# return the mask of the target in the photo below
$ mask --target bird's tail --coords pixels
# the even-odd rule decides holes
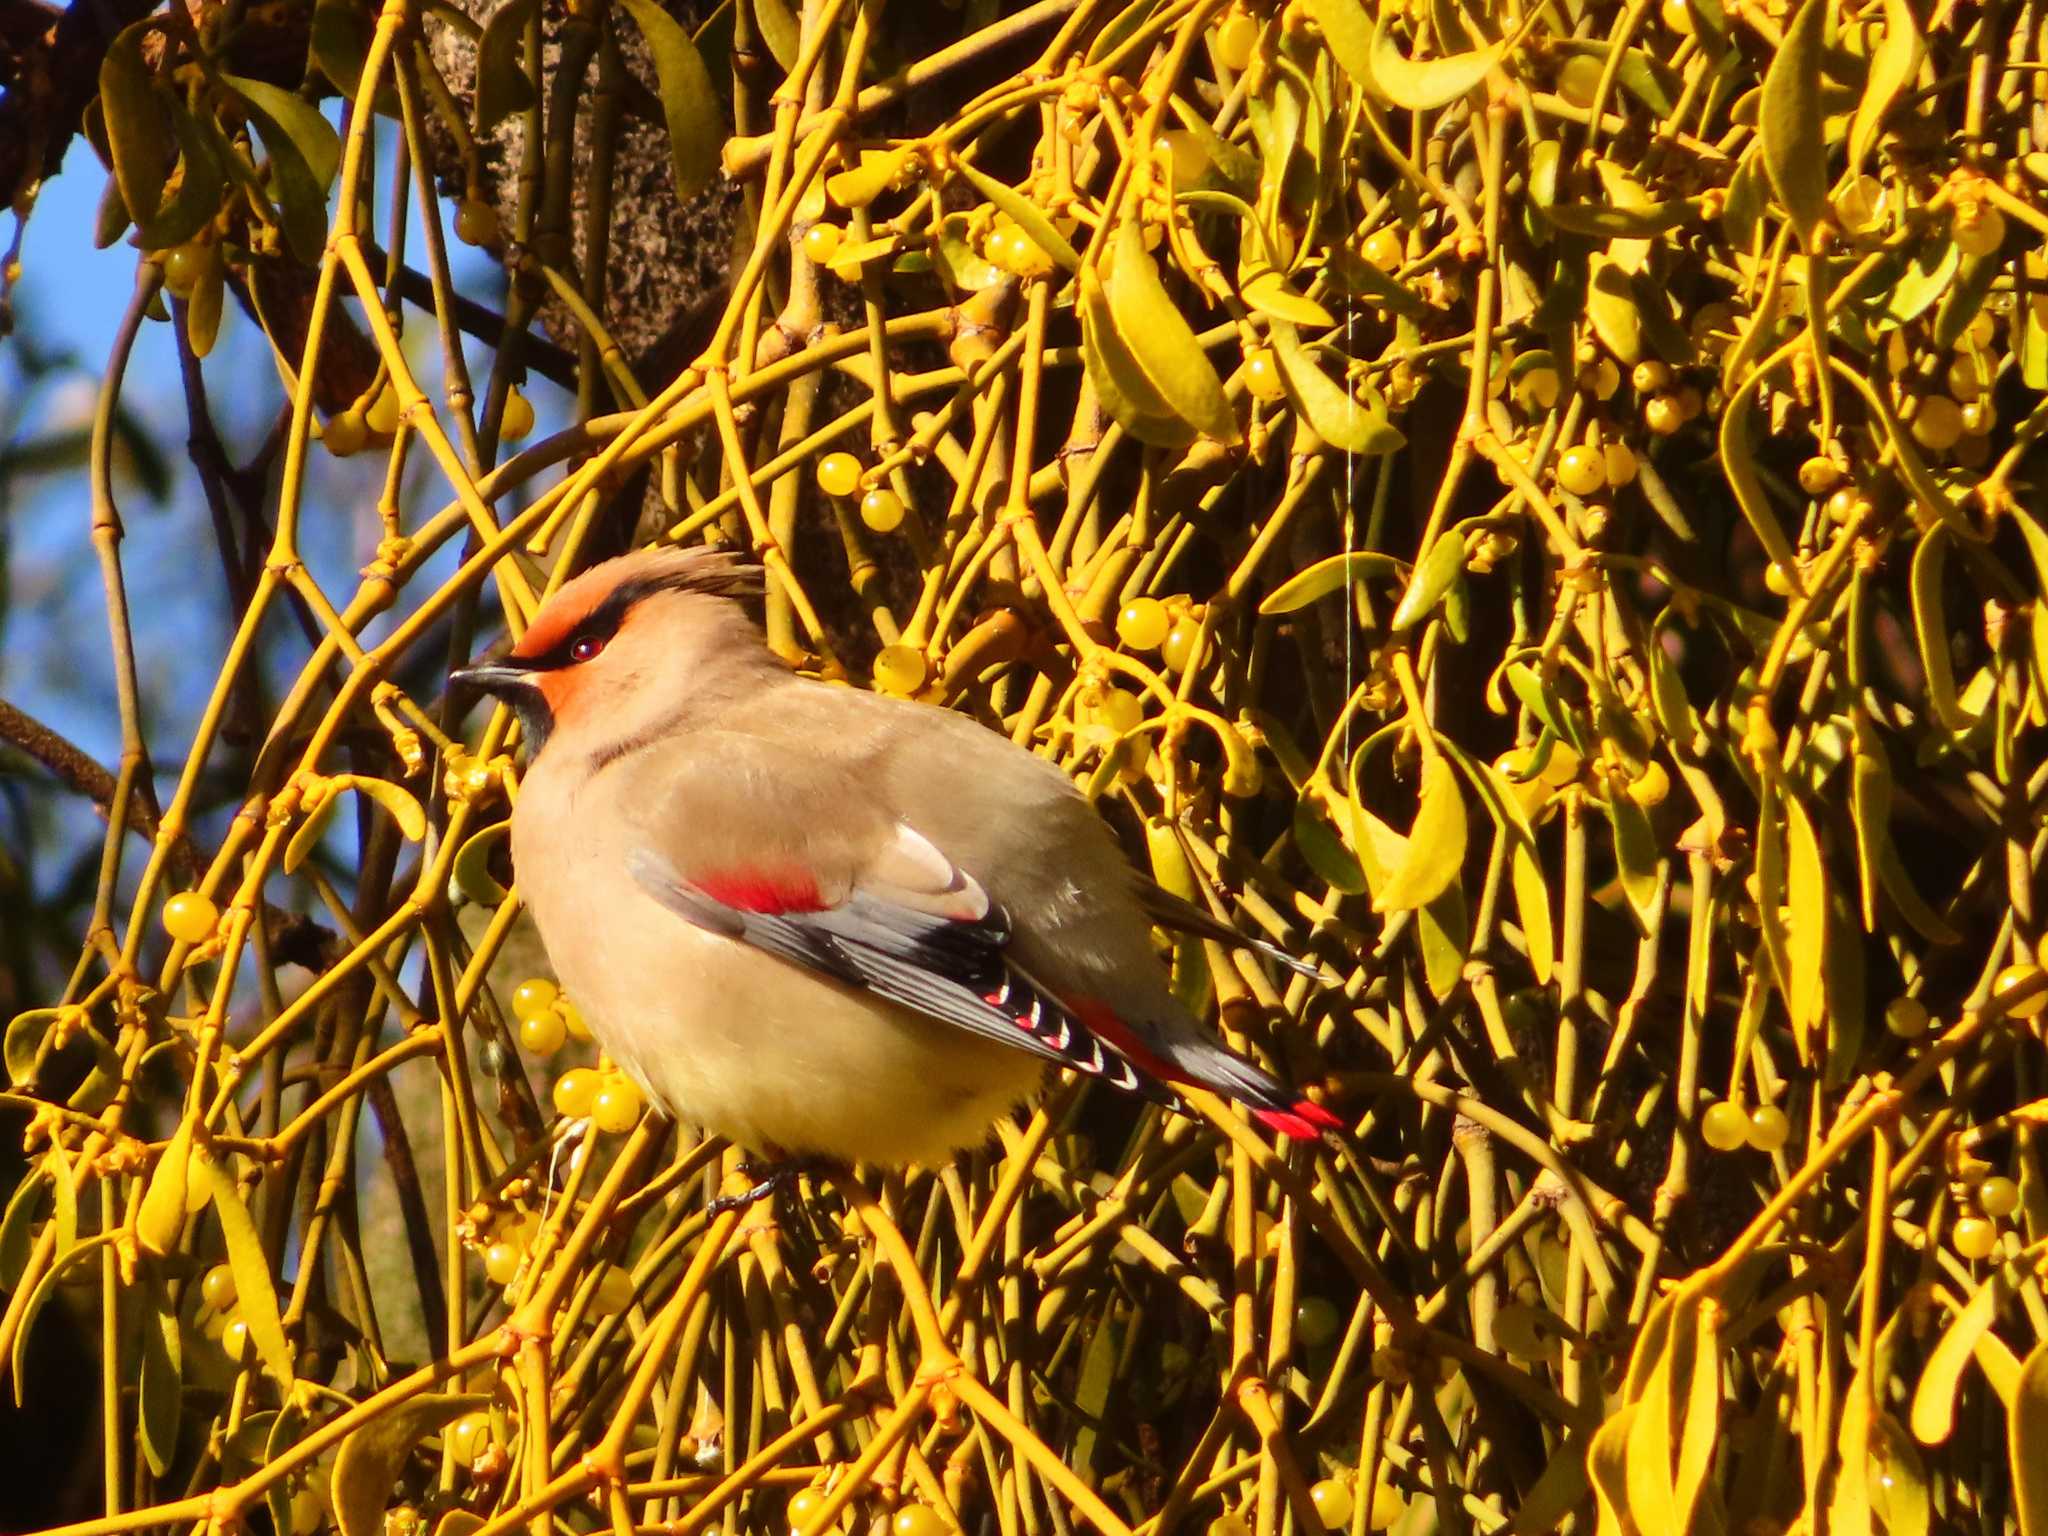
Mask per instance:
[[[1167,1046],[1175,1077],[1209,1089],[1246,1106],[1261,1125],[1301,1141],[1320,1140],[1326,1132],[1341,1135],[1346,1129],[1344,1121],[1328,1109],[1291,1090],[1264,1071],[1215,1042],[1201,1037],[1175,1039]]]

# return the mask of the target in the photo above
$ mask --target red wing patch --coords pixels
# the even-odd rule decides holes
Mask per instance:
[[[1144,1072],[1163,1081],[1173,1081],[1178,1075],[1171,1066],[1144,1046],[1132,1029],[1123,1023],[1111,1007],[1100,999],[1076,995],[1062,1000],[1090,1031],[1106,1042],[1120,1055]]]
[[[728,870],[692,877],[691,884],[717,902],[740,911],[763,914],[819,911],[823,906],[815,879],[804,871],[790,869],[778,870],[757,868]]]

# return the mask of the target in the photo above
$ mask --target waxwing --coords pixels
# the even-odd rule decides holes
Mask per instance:
[[[934,1164],[985,1139],[994,1120],[1036,1091],[1050,1062],[1179,1110],[1177,1085],[1198,1084],[1243,1104],[1268,1129],[1307,1139],[1340,1123],[1207,1035],[1172,993],[1149,933],[1154,920],[1242,943],[1230,929],[1136,874],[1103,821],[1057,767],[958,712],[796,676],[769,652],[738,598],[760,590],[760,571],[713,551],[664,549],[613,558],[561,587],[503,659],[455,674],[515,709],[530,756],[511,820],[516,879],[556,971],[608,1055],[666,1112],[760,1153],[887,1165]]]

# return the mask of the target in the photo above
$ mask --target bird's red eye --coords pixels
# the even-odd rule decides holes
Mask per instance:
[[[572,662],[583,663],[592,660],[604,650],[606,643],[605,637],[598,635],[583,635],[574,640],[569,648],[569,655]]]

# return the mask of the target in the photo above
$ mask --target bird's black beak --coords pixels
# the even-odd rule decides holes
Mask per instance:
[[[521,733],[529,753],[537,753],[552,731],[554,720],[533,670],[515,663],[500,662],[457,669],[450,674],[450,685],[467,687],[500,699],[512,708],[520,723]]]
[[[474,665],[452,671],[449,681],[453,684],[470,688],[511,702],[535,689],[536,685],[532,673],[522,666],[498,663]]]

